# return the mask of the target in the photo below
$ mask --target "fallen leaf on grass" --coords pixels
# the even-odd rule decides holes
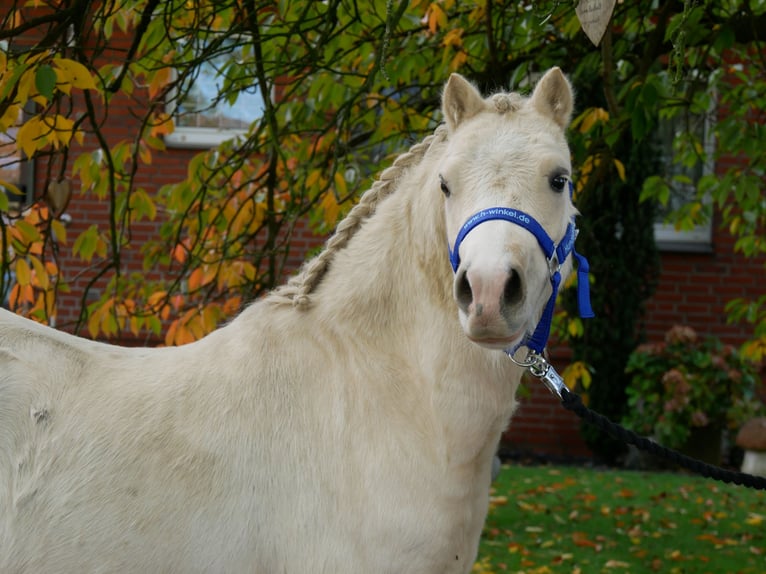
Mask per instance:
[[[601,545],[589,539],[587,533],[578,531],[572,533],[572,539],[575,545],[582,547],[588,547],[592,548],[598,552],[602,547]]]

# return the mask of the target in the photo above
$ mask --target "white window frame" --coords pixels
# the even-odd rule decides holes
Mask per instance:
[[[178,108],[177,91],[173,90],[169,93],[170,101],[166,107],[166,110],[174,120],[174,131],[164,136],[164,140],[167,146],[177,148],[208,149],[215,147],[225,141],[243,136],[247,133],[247,129],[241,128],[227,128],[188,126],[179,125],[176,112]],[[234,106],[223,104],[226,108],[235,109],[239,106],[252,105],[252,101],[240,96]],[[262,116],[265,109],[265,103],[260,102],[260,111]],[[204,74],[200,73],[194,83],[201,82]],[[216,75],[214,81],[220,80]],[[252,121],[258,118],[253,117]]]

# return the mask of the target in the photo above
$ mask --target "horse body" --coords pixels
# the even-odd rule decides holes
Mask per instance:
[[[569,85],[557,69],[544,77],[530,100],[518,100],[519,110],[500,113],[461,78],[452,78],[445,91],[446,126],[408,165],[391,168],[393,192],[380,201],[343,248],[334,252],[330,268],[310,293],[310,305],[295,305],[300,294],[288,285],[247,308],[238,318],[200,341],[179,348],[128,349],[82,340],[0,311],[0,572],[19,572],[284,572],[465,573],[471,570],[487,508],[492,454],[515,406],[514,395],[522,372],[497,347],[516,340],[539,316],[546,286],[545,260],[519,231],[493,222],[460,248],[463,261],[454,278],[448,263],[447,239],[454,237],[456,223],[487,202],[506,204],[515,198],[561,238],[572,204],[539,183],[568,161],[562,128],[550,103]],[[539,153],[547,165],[530,170],[532,185],[507,172],[500,147],[513,157]],[[451,198],[442,198],[437,173],[452,186]],[[528,123],[520,135],[527,147],[506,137]],[[556,136],[534,135],[534,125]]]

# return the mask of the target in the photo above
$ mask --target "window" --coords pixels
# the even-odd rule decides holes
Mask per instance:
[[[243,47],[230,42],[212,58],[203,63],[184,91],[180,101],[175,100],[168,107],[174,119],[175,131],[164,138],[168,146],[204,148],[214,147],[224,141],[245,133],[253,121],[262,116],[264,111],[264,103],[259,86],[253,82],[245,89],[240,91],[235,102],[231,103],[219,95],[228,81],[234,79],[248,83],[246,70],[238,63],[243,61]]]
[[[714,163],[713,110],[709,109],[703,113],[695,113],[686,109],[672,117],[661,117],[657,130],[658,146],[663,167],[662,178],[669,186],[669,196],[666,206],[658,205],[658,213],[655,225],[655,238],[660,249],[682,251],[706,251],[711,248],[712,238],[712,226],[710,221],[689,229],[679,230],[671,223],[667,222],[669,214],[691,204],[697,198],[697,185],[701,177],[714,172]]]

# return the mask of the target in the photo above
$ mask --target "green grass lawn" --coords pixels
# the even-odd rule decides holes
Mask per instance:
[[[478,573],[571,574],[613,573],[618,574],[705,574],[766,574],[766,492],[751,490],[684,474],[593,470],[588,468],[504,466],[492,490],[491,506],[474,571]]]

